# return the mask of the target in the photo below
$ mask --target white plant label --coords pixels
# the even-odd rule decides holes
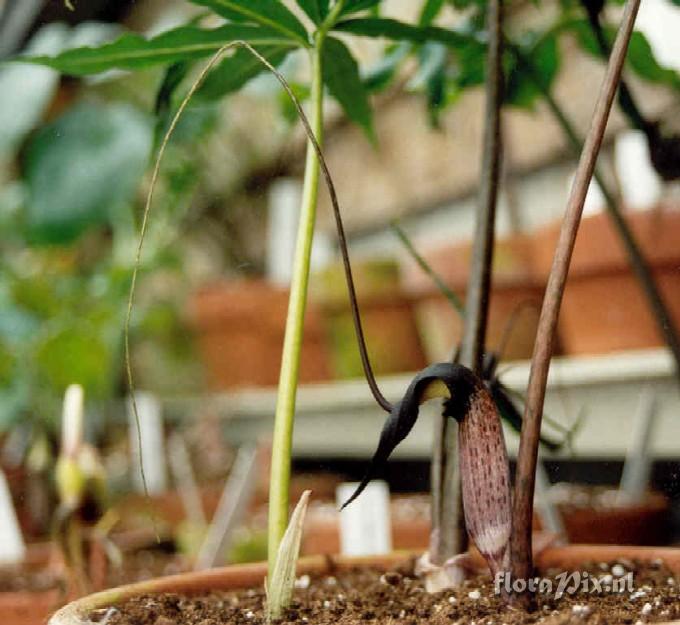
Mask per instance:
[[[13,564],[20,563],[25,557],[26,548],[20,528],[7,482],[4,472],[0,471],[0,535],[2,538],[0,541],[0,564]]]
[[[376,480],[370,482],[360,496],[348,506],[340,512],[340,534],[341,554],[346,555],[358,556],[365,555],[377,555],[389,553],[392,549],[390,509],[390,495],[388,485],[383,481]],[[336,493],[336,499],[339,506],[347,500],[356,489],[358,483],[344,483],[338,486]]]
[[[150,495],[163,494],[167,489],[167,476],[164,432],[161,405],[158,399],[152,393],[137,391],[135,395],[141,435],[141,447],[144,470],[148,491]],[[143,492],[144,488],[141,473],[138,432],[131,398],[128,398],[128,411],[131,457],[132,461],[132,478],[138,492]]]

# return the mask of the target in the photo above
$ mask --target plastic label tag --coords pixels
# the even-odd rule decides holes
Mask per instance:
[[[389,553],[392,549],[389,488],[386,482],[376,480],[369,483],[362,494],[340,513],[340,533],[341,553],[345,555],[376,555]],[[336,498],[339,506],[350,497],[358,485],[357,483],[343,483],[337,487]]]

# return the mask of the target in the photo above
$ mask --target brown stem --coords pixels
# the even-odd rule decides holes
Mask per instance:
[[[486,89],[486,105],[479,201],[473,246],[473,262],[469,278],[461,353],[461,363],[481,375],[487,324],[496,208],[501,166],[501,117],[503,80],[502,61],[502,0],[490,0],[487,11],[487,22],[489,37],[487,56]],[[442,563],[456,554],[461,546],[459,517],[462,507],[453,499],[458,497],[455,485],[457,479],[456,424],[450,419],[443,417],[435,433],[435,452],[432,469],[433,485],[433,529],[430,548],[430,561],[437,563]]]
[[[592,177],[621,73],[639,5],[641,0],[628,0],[616,39],[572,186],[544,298],[534,347],[518,455],[511,547],[511,562],[513,578],[528,579],[532,570],[531,536],[535,475],[543,405],[558,316],[571,258],[586,195]]]

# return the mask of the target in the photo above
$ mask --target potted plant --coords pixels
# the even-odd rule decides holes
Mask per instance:
[[[390,413],[372,465],[383,463],[397,444],[405,437],[415,421],[420,402],[434,396],[445,396],[445,416],[459,421],[462,486],[468,532],[497,581],[509,580],[510,590],[502,582],[498,593],[504,601],[513,601],[524,608],[532,598],[525,591],[532,577],[531,521],[537,449],[539,440],[543,398],[561,298],[582,208],[618,80],[639,2],[629,0],[571,195],[540,320],[522,432],[514,501],[511,505],[509,469],[496,408],[480,376],[485,320],[484,293],[488,291],[493,219],[498,168],[498,136],[500,69],[501,15],[497,1],[489,4],[489,77],[489,113],[483,205],[475,244],[474,295],[468,294],[465,334],[474,338],[464,343],[462,357],[470,366],[442,362],[422,371],[413,381],[402,400],[393,405],[379,391],[366,353],[342,228],[338,218],[339,234],[362,360],[369,385],[379,405]],[[281,615],[292,593],[302,517],[308,499],[304,495],[284,533],[288,514],[287,487],[290,465],[290,439],[301,330],[308,263],[303,256],[300,262],[302,284],[292,289],[288,323],[292,337],[284,343],[283,367],[279,389],[281,401],[275,428],[270,505],[270,564],[187,575],[106,591],[67,606],[52,617],[52,624],[72,623],[96,611],[99,617],[121,619],[127,605],[135,609],[135,596],[148,611],[150,598],[144,593],[194,593],[260,584],[268,570],[266,614],[255,613],[252,608],[263,607],[263,593],[228,597],[237,601],[234,615],[260,620]],[[337,218],[337,199],[315,135],[320,134],[321,49],[328,31],[345,8],[340,0],[325,17],[305,2],[303,8],[322,23],[314,38],[315,82],[315,128],[310,127],[298,104],[310,141],[308,173],[317,179],[321,166],[331,191]],[[544,566],[577,567],[587,560],[611,561],[612,549],[577,548],[544,550],[536,561]],[[397,566],[394,557],[369,561],[315,560],[300,563],[298,573],[335,575],[362,564],[381,569]],[[653,558],[663,557],[672,571],[677,566],[675,551],[630,551],[625,556],[651,562]],[[474,565],[474,556],[463,556],[452,561],[436,563],[453,576]],[[205,609],[205,603],[184,602],[166,596],[173,617],[182,618],[181,604],[192,610]],[[407,597],[398,575],[385,576],[377,583],[398,587],[391,600]],[[590,606],[572,604],[568,614],[587,615]],[[469,602],[483,598],[479,587],[466,592]],[[386,23],[369,20],[358,28],[380,29]],[[248,4],[248,17],[261,16],[259,4]],[[243,17],[243,4],[231,1],[229,9]],[[284,5],[276,4],[279,15],[268,15],[269,24],[279,18]],[[307,187],[314,200],[316,182],[313,178]],[[271,64],[249,47],[250,51],[276,73]],[[463,598],[460,593],[445,601],[451,605]],[[374,618],[376,609],[363,612],[363,618]],[[216,600],[221,613],[233,610]],[[645,604],[642,615],[648,615],[655,607]],[[168,613],[154,613],[161,621],[169,619]],[[308,610],[306,606],[295,606],[294,610]],[[495,603],[494,614],[503,609]]]

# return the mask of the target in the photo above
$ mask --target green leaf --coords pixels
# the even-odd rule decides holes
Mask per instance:
[[[557,37],[554,33],[550,36],[542,37],[533,44],[521,46],[522,55],[532,60],[532,65],[543,87],[550,89],[559,71],[559,51]],[[505,103],[522,108],[532,108],[537,98],[541,98],[542,94],[533,77],[518,69],[516,65],[516,60],[514,56],[509,55],[505,57],[506,65],[506,72],[507,78],[505,88]]]
[[[146,117],[126,105],[103,106],[82,103],[39,132],[28,147],[25,171],[28,193],[25,219],[28,237],[35,243],[65,244],[74,240],[92,225],[108,223],[115,210],[131,200],[146,167],[152,140],[151,125]]]
[[[444,0],[426,0],[420,14],[419,21],[419,26],[429,26],[438,15],[440,12],[444,4]]]
[[[340,13],[340,16],[344,16],[375,8],[378,4],[379,6],[380,0],[348,0],[343,8]]]
[[[69,75],[86,75],[113,69],[135,70],[159,64],[167,64],[204,57],[213,54],[230,41],[239,40],[247,41],[254,45],[273,45],[287,42],[278,32],[271,29],[243,24],[227,24],[219,28],[207,30],[192,26],[179,27],[148,40],[138,35],[129,33],[122,36],[115,41],[99,47],[85,47],[68,50],[54,57],[45,56],[17,57],[17,60],[46,65]]]
[[[657,61],[648,40],[642,32],[634,30],[629,45],[626,60],[629,66],[637,75],[645,80],[659,84],[664,84],[680,90],[680,77],[677,72],[672,69],[664,67]],[[590,25],[586,20],[575,20],[568,25],[576,34],[577,40],[584,51],[598,58],[602,58],[600,50]],[[610,26],[604,26],[605,36],[611,47],[616,35],[616,29]]]
[[[297,0],[297,3],[308,16],[316,25],[320,25],[328,14],[329,8],[329,0]]]
[[[221,16],[232,21],[245,21],[262,25],[277,31],[289,39],[296,41],[305,47],[309,47],[309,37],[304,25],[278,0],[190,0],[195,4],[208,7]]]
[[[370,67],[362,73],[362,80],[366,88],[369,92],[373,92],[383,90],[392,82],[401,63],[408,56],[413,46],[408,42],[401,42],[391,46],[386,53],[374,66]]]
[[[256,76],[268,70],[248,49],[240,48],[231,56],[225,59],[214,69],[209,74],[197,93],[197,97],[207,100],[214,100],[239,89]],[[263,46],[255,48],[274,66],[280,65],[293,48],[289,43],[284,45],[272,46]]]
[[[368,99],[368,95],[360,76],[358,64],[344,43],[332,37],[328,37],[325,41],[322,52],[323,56],[323,80],[333,97],[340,103],[348,118],[361,126],[371,140],[375,139],[372,122],[372,113]]]
[[[449,46],[457,48],[467,46],[474,43],[483,48],[483,44],[467,34],[434,26],[420,27],[389,18],[378,18],[370,17],[353,19],[338,23],[334,29],[356,35],[377,38],[384,38],[392,40],[404,40],[416,43],[425,43],[429,41],[439,42]]]

